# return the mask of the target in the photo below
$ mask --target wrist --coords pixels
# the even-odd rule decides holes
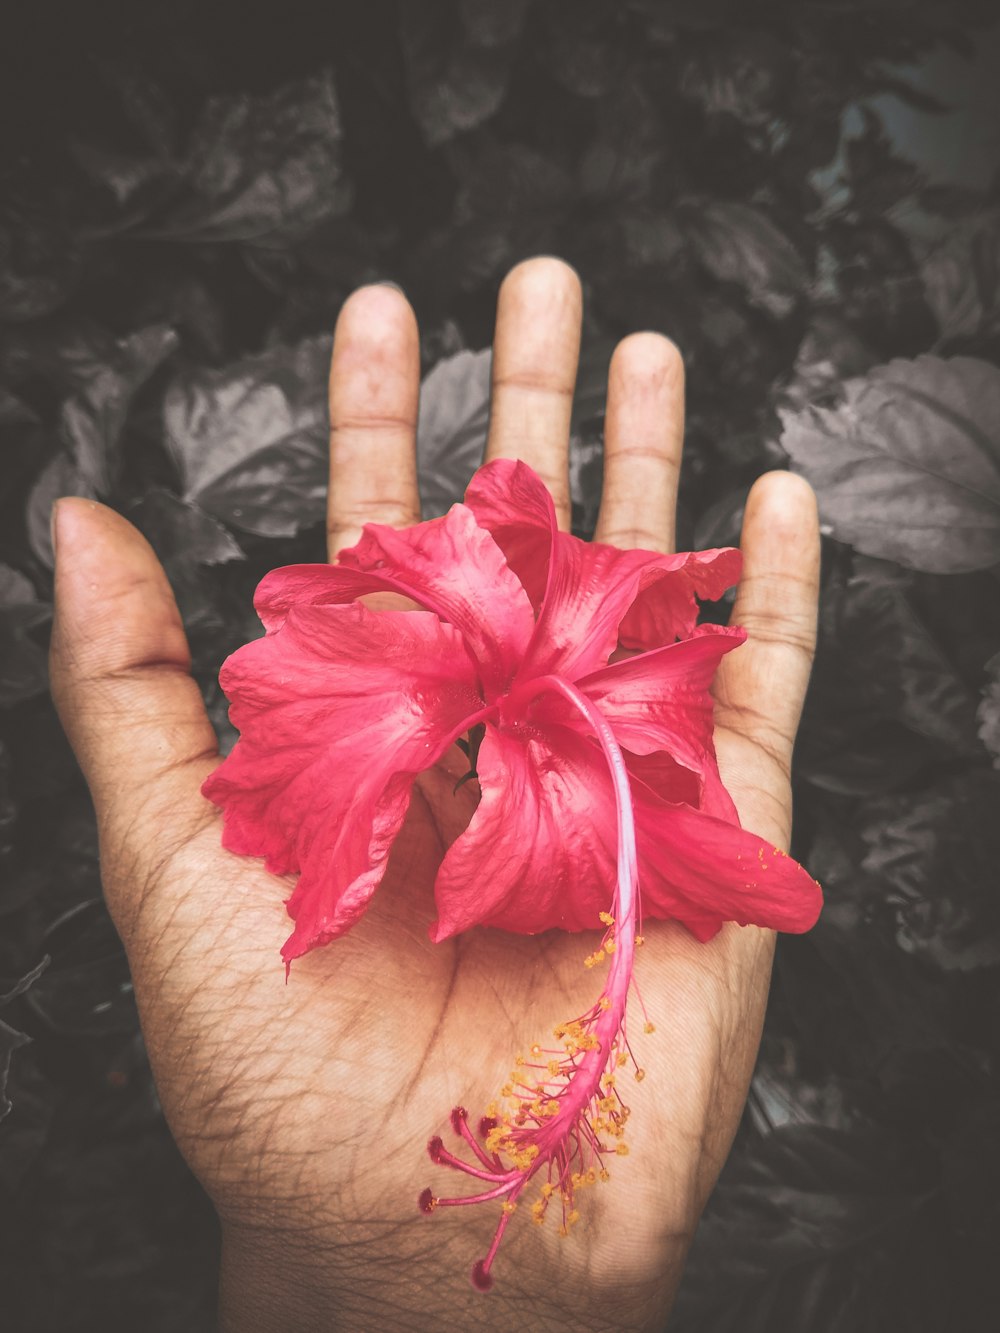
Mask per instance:
[[[219,1303],[219,1333],[324,1333],[377,1327],[381,1333],[411,1333],[414,1327],[432,1327],[440,1333],[462,1333],[470,1327],[530,1327],[538,1333],[616,1329],[624,1333],[661,1331],[683,1266],[683,1251],[654,1278],[613,1286],[572,1275],[560,1258],[570,1257],[560,1248],[541,1270],[536,1260],[527,1274],[521,1264],[489,1293],[476,1292],[469,1279],[468,1264],[455,1259],[451,1245],[428,1241],[417,1251],[409,1235],[401,1246],[397,1226],[387,1226],[383,1238],[336,1244],[315,1231],[280,1232],[242,1226],[223,1226]]]

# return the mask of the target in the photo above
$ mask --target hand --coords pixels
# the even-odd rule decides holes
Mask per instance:
[[[460,831],[476,799],[468,786],[452,791],[468,764],[459,751],[422,777],[388,871],[365,918],[347,936],[295,963],[287,986],[277,951],[288,932],[283,886],[257,864],[221,850],[219,814],[199,793],[218,758],[216,740],[191,677],[185,635],[166,578],[144,539],[112,510],[68,499],[55,514],[57,562],[52,674],[56,704],[95,798],[107,901],[128,953],[150,1059],[170,1129],[218,1209],[223,1231],[222,1322],[226,1329],[493,1328],[552,1328],[661,1328],[698,1218],[732,1141],[757,1049],[773,950],[769,932],[731,926],[705,946],[671,924],[649,922],[637,976],[658,1032],[639,1038],[646,1080],[629,1095],[631,1157],[580,1202],[585,1220],[563,1241],[552,1226],[511,1225],[488,1297],[474,1292],[467,1276],[496,1224],[488,1209],[416,1211],[417,1194],[438,1180],[424,1147],[458,1102],[480,1110],[497,1094],[516,1052],[593,1002],[593,978],[581,965],[591,941],[568,935],[521,937],[488,930],[430,945],[431,891],[443,844]],[[804,481],[772,472],[753,487],[744,524],[745,571],[733,616],[751,639],[724,660],[717,687],[719,764],[746,827],[786,847],[790,829],[789,763],[813,648],[819,536],[813,497]],[[420,367],[415,319],[402,294],[380,285],[352,295],[338,321],[331,374],[330,556],[355,539],[366,520],[405,525],[419,520],[414,445]],[[552,259],[516,267],[500,290],[494,357],[494,390],[487,457],[520,456],[548,483],[562,524],[569,526],[567,440],[580,333],[581,289],[573,272]],[[683,367],[675,346],[656,334],[637,334],[620,344],[610,367],[604,489],[597,537],[619,545],[670,550],[683,429]]]

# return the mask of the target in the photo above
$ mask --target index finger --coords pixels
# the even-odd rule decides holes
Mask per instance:
[[[328,555],[332,561],[340,550],[356,541],[365,522],[380,522],[400,528],[420,521],[415,444],[420,379],[419,338],[414,312],[401,292],[387,284],[379,284],[359,289],[346,300],[336,324],[329,388],[330,422],[330,474],[327,514]]]

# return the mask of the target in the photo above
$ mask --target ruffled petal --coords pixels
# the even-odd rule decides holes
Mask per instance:
[[[598,706],[611,725],[620,744],[635,755],[650,756],[661,750],[699,777],[700,795],[691,805],[732,822],[739,822],[732,802],[719,777],[713,737],[713,700],[709,689],[723,655],[745,642],[745,630],[708,625],[697,628],[691,637],[665,647],[622,660],[580,680],[578,688]],[[668,800],[687,799],[673,794],[677,784],[668,767],[658,778],[656,765],[630,763],[630,769]],[[550,706],[570,711],[556,696]]]
[[[431,932],[436,941],[478,924],[529,934],[553,927],[571,931],[599,927],[599,915],[611,902],[616,872],[616,818],[611,779],[599,747],[569,727],[497,731],[488,726],[478,765],[483,798],[467,830],[454,842],[441,867],[435,888],[439,917]],[[640,780],[632,779],[642,917],[678,920],[701,940],[711,938],[726,920],[797,932],[813,925],[821,906],[821,890],[803,868],[771,844],[733,824],[685,804],[665,802]]]
[[[427,612],[373,612],[357,603],[345,606],[291,606],[279,628],[238,650],[224,665],[221,679],[240,738],[231,754],[207,780],[202,791],[225,812],[223,844],[236,853],[263,857],[273,873],[301,875],[287,906],[297,926],[281,952],[287,961],[346,931],[361,916],[384,871],[389,851],[405,815],[414,776],[433,764],[482,707],[475,666],[458,631]]]
[[[477,761],[482,798],[466,831],[452,844],[441,865],[435,887],[438,916],[430,937],[437,942],[478,924],[529,934],[552,928],[574,931],[600,928],[599,913],[608,909],[613,893],[616,870],[616,816],[611,784],[597,748],[568,728],[553,727],[543,732],[530,728],[497,729],[488,723]]]
[[[553,505],[544,484],[524,463],[498,459],[479,470],[466,492],[466,502],[481,526],[489,530],[530,597],[539,617],[522,674],[558,673],[572,681],[606,664],[620,641],[628,647],[658,647],[691,634],[697,619],[697,597],[716,598],[739,577],[740,552],[728,549],[670,555],[641,550],[622,550],[596,542],[585,542],[557,530]]]
[[[522,461],[499,459],[486,464],[477,471],[466,491],[465,503],[475,516],[477,523],[488,531],[504,554],[508,565],[524,588],[536,613],[540,610],[546,589],[550,560],[558,529],[553,501],[547,488],[534,471]]]
[[[734,548],[713,548],[659,559],[672,561],[669,570],[673,577],[663,577],[662,572],[667,566],[650,565],[641,572],[637,595],[619,625],[619,639],[622,646],[631,650],[647,651],[687,636],[693,631],[697,617],[697,599],[715,601],[739,581],[742,568],[742,553]]]
[[[805,932],[814,925],[822,906],[822,891],[806,870],[776,846],[730,822],[682,804],[669,804],[633,781],[642,914],[647,918],[680,920],[700,941],[712,938],[727,920],[793,933]]]
[[[490,691],[500,690],[514,676],[534,629],[534,617],[527,594],[509,568],[499,547],[464,505],[454,505],[446,516],[401,530],[368,523],[358,544],[340,553],[338,565],[292,565],[269,573],[257,588],[255,606],[267,630],[278,628],[293,605],[346,603],[371,592],[386,591],[404,594],[458,629],[479,665],[483,685]]]

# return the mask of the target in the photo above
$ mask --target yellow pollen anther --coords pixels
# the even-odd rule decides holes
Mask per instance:
[[[599,914],[599,920],[607,926],[612,926],[614,923],[614,917],[610,914],[602,910]]]
[[[578,1210],[574,1209],[568,1213],[566,1221],[567,1221],[568,1225],[573,1225],[580,1220],[580,1214]]]
[[[530,1048],[530,1052],[533,1057],[536,1058],[540,1057],[542,1053],[542,1048],[537,1043]]]
[[[655,1026],[651,1021],[646,1021],[644,1025],[644,1032],[648,1034],[654,1033],[656,1030]]]
[[[613,954],[617,946],[614,938],[609,938],[603,946],[605,951],[609,954]]]
[[[627,1062],[628,1056],[624,1051],[619,1051],[616,1056],[616,1067],[621,1067]]]
[[[610,1178],[610,1173],[607,1169],[602,1167],[599,1173],[599,1179],[603,1182],[607,1182]]]
[[[610,1088],[614,1086],[616,1082],[616,1077],[611,1073],[604,1075],[603,1080],[604,1085],[606,1088]]]
[[[598,1003],[601,1010],[606,1011],[611,1008],[611,1000],[607,995],[601,997]]]
[[[629,1150],[628,1145],[623,1142],[620,1142],[616,1145],[615,1150],[616,1154],[623,1157],[629,1154]]]
[[[641,1082],[645,1077],[645,1072],[642,1068],[638,1068],[635,1072],[634,1078],[636,1082]]]
[[[517,1209],[517,1202],[508,1200],[502,1204],[502,1211],[506,1214],[513,1214]]]
[[[542,1185],[541,1191],[544,1199],[547,1200],[555,1193],[555,1188],[551,1183],[547,1182]]]
[[[552,1077],[556,1077],[560,1072],[560,1066],[558,1060],[553,1059],[548,1062],[547,1071]]]
[[[637,934],[635,938],[635,942],[636,946],[640,947],[645,943],[644,936]]]
[[[526,1062],[524,1054],[518,1054],[515,1058],[515,1066],[519,1067],[523,1067]]]

